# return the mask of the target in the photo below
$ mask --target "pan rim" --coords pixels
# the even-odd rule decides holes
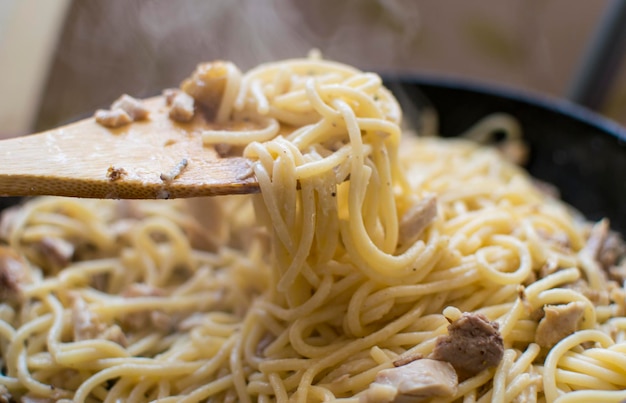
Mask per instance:
[[[590,109],[566,99],[526,89],[498,83],[488,82],[483,80],[422,73],[409,73],[405,74],[380,74],[387,86],[399,85],[430,86],[474,93],[500,98],[543,109],[550,112],[556,113],[593,127],[614,137],[621,143],[626,146],[626,127],[617,122]]]

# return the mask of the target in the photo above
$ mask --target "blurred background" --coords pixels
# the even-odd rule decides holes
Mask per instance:
[[[557,0],[483,0],[475,3],[458,0],[423,1],[407,0],[190,0],[180,1],[156,0],[0,0],[0,137],[13,136],[49,128],[89,114],[98,107],[106,107],[123,92],[140,97],[158,94],[162,88],[177,86],[201,61],[217,59],[231,60],[245,70],[257,64],[278,59],[305,56],[311,48],[319,48],[325,57],[386,74],[421,74],[458,77],[564,98],[570,92],[581,61],[611,2],[607,0],[585,1]],[[626,125],[626,66],[621,65],[597,110]]]

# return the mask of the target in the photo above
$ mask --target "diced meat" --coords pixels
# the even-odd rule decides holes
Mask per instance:
[[[51,263],[56,268],[65,268],[70,262],[75,250],[75,246],[69,242],[61,238],[43,237],[35,246],[42,256],[45,261]]]
[[[603,219],[595,224],[591,229],[587,242],[581,253],[588,253],[600,266],[608,275],[610,279],[622,283],[626,280],[626,270],[619,267],[626,264],[625,258],[626,256],[626,244],[620,234],[610,230],[608,219]]]
[[[608,220],[604,219],[595,224],[591,230],[585,246],[584,251],[590,254],[606,270],[615,265],[626,255],[626,244],[620,234],[610,230]]]
[[[131,116],[128,113],[121,109],[107,110],[101,109],[96,111],[94,116],[97,123],[109,128],[117,128],[131,123],[133,120]]]
[[[17,302],[21,297],[22,286],[27,280],[28,269],[24,260],[11,250],[9,248],[0,246],[0,302]]]
[[[112,111],[118,110],[122,110],[130,116],[133,121],[144,120],[149,116],[149,109],[145,106],[141,100],[134,98],[126,94],[124,94],[114,102],[111,106]]]
[[[96,315],[90,311],[85,301],[81,297],[77,296],[74,299],[72,307],[72,318],[74,341],[88,340],[97,338],[100,333],[105,330],[105,326],[101,323]]]
[[[232,63],[220,61],[199,64],[191,77],[183,81],[181,85],[181,89],[195,99],[202,111],[206,114],[208,119],[211,120],[216,116],[218,110],[226,87],[229,73],[229,69],[233,68]]]
[[[561,340],[579,329],[579,325],[584,313],[585,304],[580,301],[576,301],[563,305],[545,306],[544,311],[545,315],[538,324],[535,336],[535,340],[540,346],[549,348],[555,345]]]
[[[127,346],[127,339],[121,328],[117,325],[108,326],[100,320],[98,316],[89,310],[87,304],[80,296],[75,295],[73,300],[72,309],[72,320],[74,341],[97,339],[103,339],[112,341],[122,346]]]
[[[608,220],[601,220],[594,225],[591,229],[589,236],[585,245],[582,251],[583,253],[587,253],[595,259],[598,259],[602,246],[606,239],[608,235],[609,231],[609,225]]]
[[[430,358],[449,362],[456,370],[461,381],[477,374],[487,368],[497,366],[501,360],[504,352],[503,340],[499,330],[499,323],[489,321],[483,314],[465,313],[448,326],[448,335],[441,336],[437,339],[436,346]]]
[[[610,230],[601,246],[598,256],[598,260],[602,267],[607,270],[616,265],[626,256],[626,244],[620,234]]]
[[[8,389],[4,385],[0,385],[0,403],[15,403],[16,401],[11,394]]]
[[[359,403],[389,403],[393,402],[398,394],[398,390],[394,387],[390,385],[381,384],[374,382],[369,387],[363,395],[359,398]]]
[[[106,175],[109,180],[113,182],[114,181],[116,181],[120,179],[127,174],[126,170],[123,168],[116,168],[112,166],[110,166],[107,171]]]
[[[415,242],[428,225],[433,221],[437,214],[437,207],[436,198],[433,196],[427,196],[418,203],[409,209],[403,216],[400,221],[398,243],[401,246],[406,246]]]
[[[377,402],[386,400],[392,402],[417,402],[436,397],[451,397],[457,392],[458,380],[455,370],[451,364],[447,362],[428,359],[419,359],[405,365],[380,371],[377,375],[375,381],[368,391],[368,401]]]
[[[109,128],[115,128],[123,126],[135,121],[146,119],[149,115],[149,111],[142,101],[125,94],[124,94],[113,103],[110,110],[105,110],[101,109],[97,111],[94,116],[97,123]]]
[[[170,88],[162,90],[162,94],[165,99],[166,105],[170,107],[172,103],[177,94],[181,91],[180,90],[176,88]]]
[[[169,112],[169,117],[173,120],[179,122],[188,122],[193,119],[195,110],[194,106],[195,102],[192,96],[184,92],[178,92],[174,97],[171,102],[171,108]]]

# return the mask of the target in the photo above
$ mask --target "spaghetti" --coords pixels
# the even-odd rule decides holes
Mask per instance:
[[[7,245],[0,250],[5,271],[0,314],[0,342],[3,370],[0,381],[7,395],[75,402],[318,401],[379,401],[373,391],[384,389],[389,402],[405,393],[381,387],[379,373],[431,357],[450,326],[468,313],[477,314],[496,326],[504,350],[497,364],[455,381],[451,392],[421,396],[439,401],[619,401],[626,398],[626,293],[601,269],[593,235],[607,230],[604,221],[591,227],[562,203],[542,193],[523,170],[503,159],[497,151],[465,140],[401,137],[399,106],[377,75],[316,58],[264,64],[243,75],[230,65],[216,116],[218,122],[253,121],[251,130],[235,132],[211,128],[200,134],[207,145],[222,143],[245,146],[244,155],[254,161],[254,171],[262,190],[260,194],[185,201],[127,201],[36,198],[4,216],[2,232]],[[573,318],[564,334],[539,334],[565,311]]]

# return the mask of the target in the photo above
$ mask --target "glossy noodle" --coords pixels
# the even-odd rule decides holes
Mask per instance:
[[[264,64],[244,74],[228,63],[220,101],[213,118],[218,123],[249,122],[249,129],[237,131],[209,128],[200,134],[206,146],[229,144],[251,159],[261,194],[180,201],[126,201],[37,198],[5,214],[2,224],[3,301],[0,305],[0,345],[3,367],[0,383],[11,396],[83,402],[152,401],[162,402],[237,401],[246,402],[405,401],[619,401],[626,398],[626,295],[618,277],[619,259],[605,263],[598,256],[610,234],[605,220],[592,226],[566,205],[542,191],[524,170],[506,161],[497,150],[465,140],[448,140],[401,135],[399,105],[378,76],[336,63],[315,58]],[[472,321],[496,343],[474,353],[497,357],[494,361],[473,369],[445,360],[444,340],[453,344],[463,321]],[[415,389],[393,379],[405,370],[427,364],[441,368],[447,379],[436,377]]]

